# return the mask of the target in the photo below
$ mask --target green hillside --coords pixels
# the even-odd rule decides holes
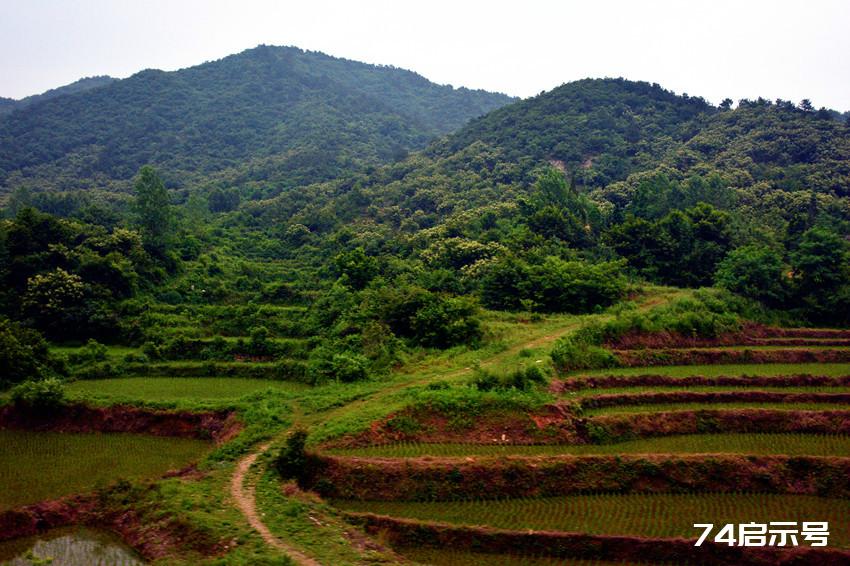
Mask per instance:
[[[511,101],[508,96],[436,85],[414,73],[390,67],[373,66],[288,47],[261,46],[224,59],[173,72],[147,70],[99,89],[43,100],[0,120],[0,186],[6,191],[23,186],[38,190],[67,190],[93,188],[124,190],[140,166],[149,162],[159,167],[172,187],[199,181],[210,174],[226,172],[233,181],[259,179],[282,187],[329,179],[362,164],[378,164],[404,156],[407,151],[423,147],[432,138],[457,128],[467,120]]]

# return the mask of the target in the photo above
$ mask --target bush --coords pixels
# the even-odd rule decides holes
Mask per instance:
[[[296,480],[299,484],[303,484],[309,480],[310,474],[310,460],[305,451],[305,447],[308,436],[307,430],[299,429],[290,433],[274,464],[275,468],[282,478],[288,480]]]
[[[547,257],[540,265],[531,265],[514,258],[508,258],[489,267],[482,278],[481,295],[483,303],[490,308],[512,310],[536,310],[542,312],[556,312],[585,313],[609,306],[624,296],[628,283],[623,275],[624,265],[619,262],[592,263],[584,261],[565,261],[556,257]]]
[[[21,407],[41,413],[52,411],[65,403],[65,391],[62,381],[56,378],[49,378],[38,381],[26,381],[15,386],[11,392],[11,398],[14,404]]]
[[[471,382],[474,387],[480,391],[502,390],[511,388],[523,391],[530,390],[533,386],[547,383],[547,375],[541,368],[535,365],[522,369],[518,369],[506,374],[499,375],[480,368],[476,368]]]
[[[562,372],[566,372],[579,369],[596,369],[616,367],[620,363],[611,351],[603,348],[571,339],[561,339],[555,345],[551,353],[551,358],[557,370]]]
[[[785,283],[785,271],[781,255],[777,252],[769,248],[756,246],[749,246],[732,250],[719,265],[714,279],[717,285],[747,298],[760,301],[770,305],[780,306],[786,298],[788,289]]]
[[[8,320],[0,319],[0,391],[25,380],[38,380],[52,376],[62,370],[61,364],[50,356],[47,343],[38,332],[28,329]]]
[[[108,348],[102,344],[93,339],[89,339],[87,343],[78,352],[73,352],[68,355],[68,362],[72,365],[80,365],[97,362],[101,362],[107,359]]]

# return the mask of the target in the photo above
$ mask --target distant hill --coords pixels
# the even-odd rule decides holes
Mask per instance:
[[[566,84],[540,95],[508,105],[476,119],[404,161],[298,193],[287,192],[271,202],[258,202],[256,212],[323,230],[331,217],[344,227],[355,221],[379,223],[411,230],[433,227],[464,211],[505,203],[512,206],[528,195],[540,170],[551,165],[563,170],[574,190],[586,194],[617,218],[640,207],[666,211],[676,199],[685,203],[703,200],[722,207],[746,206],[753,216],[769,212],[784,220],[809,213],[812,207],[850,217],[850,163],[850,129],[825,111],[805,111],[788,102],[742,101],[737,109],[715,107],[700,98],[677,95],[653,84],[616,79],[588,79]],[[634,204],[639,191],[649,203]]]
[[[211,175],[224,175],[233,183],[258,180],[284,187],[330,179],[363,164],[378,164],[402,157],[409,151],[423,148],[430,140],[513,100],[505,95],[437,85],[410,71],[355,62],[290,47],[261,46],[224,59],[173,72],[147,70],[95,89],[44,98],[0,119],[0,192],[24,185],[36,190],[69,190],[93,187],[124,191],[140,166],[149,162],[159,168],[171,187],[202,181]]]
[[[46,91],[43,93],[29,96],[19,100],[4,98],[0,98],[0,115],[6,114],[16,109],[24,108],[38,102],[40,102],[66,94],[81,92],[109,84],[117,79],[105,75],[103,76],[98,76],[82,78],[70,84]]]

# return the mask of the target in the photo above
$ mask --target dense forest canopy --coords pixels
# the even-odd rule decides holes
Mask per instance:
[[[508,96],[437,85],[410,71],[364,64],[295,48],[262,46],[223,59],[174,72],[145,70],[129,78],[88,90],[68,87],[64,96],[47,96],[0,119],[0,188],[7,190],[22,186],[35,190],[71,190],[93,188],[127,191],[138,168],[149,163],[158,166],[171,187],[199,181],[216,173],[233,182],[258,180],[284,187],[333,178],[362,164],[380,164],[422,147],[436,135],[448,133],[471,118],[512,101]]]
[[[701,98],[675,94],[653,84],[616,79],[581,80],[509,105],[506,96],[437,86],[408,71],[360,64],[291,48],[263,47],[175,73],[149,71],[87,91],[55,97],[0,119],[2,181],[9,195],[0,229],[0,276],[5,284],[0,304],[6,317],[55,341],[93,337],[144,346],[148,356],[187,349],[187,336],[165,336],[146,313],[151,303],[174,306],[246,305],[240,317],[214,322],[251,339],[244,351],[270,352],[269,337],[311,336],[310,379],[354,381],[386,370],[412,349],[476,345],[482,338],[479,309],[535,313],[590,313],[618,303],[644,282],[686,287],[718,286],[787,321],[850,325],[850,127],[832,112],[786,101],[746,100],[713,106]],[[297,321],[255,323],[260,305],[307,308]],[[215,356],[236,347],[220,343]]]

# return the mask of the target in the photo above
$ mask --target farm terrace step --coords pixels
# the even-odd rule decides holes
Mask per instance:
[[[708,347],[759,344],[787,344],[789,340],[801,345],[811,344],[816,345],[831,341],[838,345],[850,344],[850,330],[842,329],[797,329],[770,327],[748,322],[744,324],[741,330],[714,337],[697,337],[670,331],[647,332],[641,331],[631,331],[614,339],[607,340],[604,345],[609,348],[616,349],[697,347]]]
[[[701,564],[734,564],[738,566],[761,566],[791,564],[817,564],[821,566],[838,566],[850,563],[850,553],[842,550],[798,547],[786,550],[774,548],[747,548],[708,543],[696,548],[692,540],[680,538],[653,538],[556,532],[516,531],[483,527],[462,526],[397,518],[367,513],[348,513],[350,520],[372,534],[381,536],[393,546],[431,546],[441,548],[474,549],[495,554],[506,553],[544,554],[558,558],[599,559],[632,563],[652,561],[676,564],[688,563]]]
[[[812,375],[807,374],[764,376],[702,376],[698,375],[679,377],[648,373],[644,375],[612,375],[586,376],[553,380],[550,390],[554,393],[592,389],[606,389],[636,387],[687,387],[710,386],[748,387],[805,387],[809,386],[838,387],[850,387],[850,374],[842,376]]]
[[[850,349],[724,349],[720,348],[708,349],[693,348],[689,349],[618,350],[614,353],[620,365],[628,367],[685,365],[726,364],[755,364],[778,363],[790,364],[809,363],[850,363]]]
[[[710,409],[661,411],[649,413],[630,413],[599,415],[578,421],[579,435],[589,443],[616,442],[633,439],[672,435],[707,433],[797,433],[842,434],[850,433],[850,410],[806,411],[754,408],[750,409]]]
[[[825,435],[769,433],[732,433],[728,434],[708,434],[680,435],[633,440],[614,444],[578,445],[522,445],[499,443],[490,444],[398,443],[327,451],[329,455],[350,457],[383,458],[456,457],[483,456],[546,456],[572,454],[671,454],[688,453],[711,454],[770,454],[850,457],[850,435]]]
[[[388,501],[429,501],[540,497],[607,492],[616,493],[754,492],[817,495],[839,498],[850,498],[850,458],[798,456],[686,455],[623,455],[585,456],[426,458],[411,459],[359,458],[310,454],[311,476],[302,483],[325,497],[337,499]]]
[[[633,405],[676,403],[730,403],[735,402],[758,403],[826,403],[840,404],[847,403],[850,411],[850,393],[797,393],[762,391],[729,391],[711,392],[673,391],[671,392],[609,393],[582,397],[576,401],[584,409]]]
[[[118,405],[106,407],[95,407],[80,403],[71,403],[52,410],[50,414],[37,414],[12,404],[0,407],[0,428],[41,431],[88,432],[133,432],[161,436],[174,436],[213,440],[221,443],[235,436],[243,426],[231,411],[217,411],[199,412],[154,410],[130,406]]]

